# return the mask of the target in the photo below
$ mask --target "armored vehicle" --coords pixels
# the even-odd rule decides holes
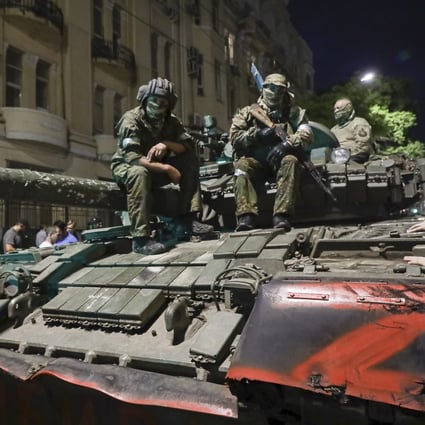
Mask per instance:
[[[0,256],[0,391],[1,395],[0,424],[195,424],[276,425],[425,424],[425,268],[403,261],[405,254],[425,255],[425,233],[406,232],[422,211],[425,170],[425,160],[376,159],[365,165],[332,162],[330,146],[315,146],[310,159],[336,200],[321,190],[308,172],[304,172],[303,189],[292,231],[268,228],[268,203],[273,196],[273,182],[265,189],[263,208],[264,228],[234,233],[231,161],[204,163],[201,171],[206,219],[216,224],[217,233],[211,239],[180,241],[166,253],[148,256],[132,253],[128,224],[83,231],[83,242],[55,248],[33,248]],[[0,169],[0,198],[50,200],[59,197],[65,203],[103,206],[125,211],[125,197],[113,183],[51,175],[27,170]],[[167,187],[159,194],[158,217],[166,217],[179,194],[175,187]],[[160,220],[156,231],[161,238],[166,232],[167,220]]]

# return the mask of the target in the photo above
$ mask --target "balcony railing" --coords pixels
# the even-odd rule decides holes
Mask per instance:
[[[135,57],[133,52],[128,48],[122,45],[118,42],[110,41],[97,37],[92,38],[92,56],[96,58],[103,58],[114,61],[122,65],[126,68],[130,70],[135,70]]]
[[[48,0],[0,0],[0,8],[6,9],[11,8],[19,9],[24,15],[27,12],[31,12],[37,17],[45,19],[62,31],[63,27],[63,14],[60,8],[53,3],[52,1]]]

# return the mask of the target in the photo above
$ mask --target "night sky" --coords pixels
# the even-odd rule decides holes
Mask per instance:
[[[415,137],[425,142],[425,15],[425,0],[357,0],[350,2],[339,0],[290,0],[288,8],[293,24],[310,47],[314,55],[315,81],[316,90],[326,89],[335,84],[345,82],[358,73],[372,70],[388,77],[401,78],[411,81],[413,86],[412,97],[419,103],[418,126],[413,133]]]

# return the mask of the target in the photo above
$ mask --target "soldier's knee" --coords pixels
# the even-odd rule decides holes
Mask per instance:
[[[234,162],[234,172],[235,176],[237,176],[246,175],[246,174],[249,170],[249,162],[246,158],[242,158]]]
[[[282,158],[282,163],[285,163],[294,164],[298,163],[298,159],[293,155],[287,155]]]
[[[128,170],[127,174],[126,185],[139,185],[149,177],[149,172],[145,167],[139,166],[133,166]]]

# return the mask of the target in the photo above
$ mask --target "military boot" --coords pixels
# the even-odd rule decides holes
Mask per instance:
[[[203,223],[195,218],[195,219],[192,220],[192,226],[191,224],[192,231],[192,235],[197,236],[201,236],[209,234],[214,232],[214,227],[211,225],[204,223]]]
[[[272,220],[273,228],[278,229],[285,229],[286,231],[290,231],[291,229],[291,225],[288,220],[286,215],[279,213],[275,215],[274,215]]]
[[[255,215],[251,213],[246,213],[238,217],[238,222],[235,230],[236,232],[243,231],[248,231],[254,229],[255,225]]]
[[[193,236],[205,237],[210,234],[214,234],[214,227],[211,225],[203,223],[199,220],[196,213],[191,213],[179,217],[175,219],[176,227],[176,235],[178,240],[182,241],[189,240]]]
[[[165,252],[167,249],[165,245],[159,242],[158,242],[151,238],[147,237],[134,237],[132,243],[132,251],[136,253],[146,255],[150,255],[159,254]]]

